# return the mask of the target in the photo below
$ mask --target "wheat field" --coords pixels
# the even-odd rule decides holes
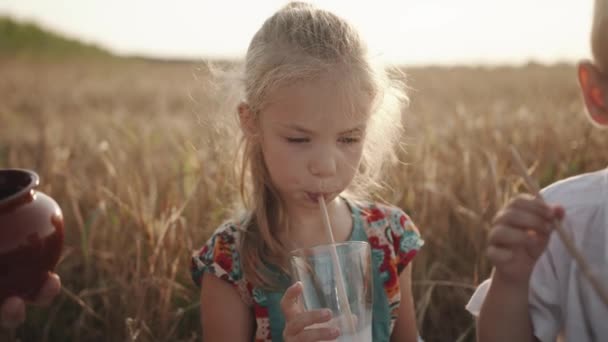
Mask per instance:
[[[237,193],[230,175],[231,160],[223,154],[221,142],[208,139],[209,129],[200,119],[210,101],[200,86],[203,63],[167,63],[137,60],[88,61],[75,59],[44,62],[9,58],[0,60],[0,168],[13,167],[34,169],[41,177],[40,190],[54,197],[63,209],[66,222],[66,243],[58,269],[65,289],[49,308],[29,308],[27,322],[15,332],[21,341],[200,341],[198,293],[189,276],[190,255],[228,214]],[[425,341],[474,341],[473,319],[463,308],[476,285],[490,274],[491,266],[483,255],[492,217],[510,196],[525,189],[512,164],[508,146],[513,145],[520,151],[534,178],[543,186],[561,178],[604,167],[608,162],[606,133],[593,128],[585,119],[573,65],[532,65],[521,67],[481,68],[406,68],[411,100],[406,117],[405,151],[400,158],[405,163],[391,168],[384,176],[387,187],[376,195],[405,209],[416,222],[426,243],[414,262],[413,284],[419,329]]]

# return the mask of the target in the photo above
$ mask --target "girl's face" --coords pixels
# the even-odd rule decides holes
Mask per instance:
[[[321,195],[329,202],[342,192],[351,183],[360,164],[365,134],[371,108],[371,99],[361,91],[359,96],[344,96],[344,87],[339,86],[343,80],[332,75],[327,75],[313,81],[297,83],[272,93],[269,104],[260,114],[261,143],[265,162],[273,184],[289,209],[303,207],[318,207],[317,197]]]

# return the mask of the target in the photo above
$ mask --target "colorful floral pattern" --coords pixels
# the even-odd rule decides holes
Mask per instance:
[[[379,272],[390,307],[391,321],[390,330],[394,325],[400,302],[399,275],[414,257],[423,244],[418,229],[403,211],[394,207],[367,202],[360,202],[348,201],[353,213],[354,225],[362,224],[372,250],[372,257],[375,265],[379,265]],[[193,255],[191,268],[193,280],[200,286],[203,272],[211,273],[235,286],[241,295],[244,302],[251,306],[256,320],[256,329],[255,342],[272,341],[269,316],[268,299],[264,291],[254,287],[244,279],[240,265],[239,244],[240,225],[243,221],[239,224],[232,222],[227,222],[221,225],[202,248]]]
[[[370,204],[366,209],[364,205],[361,210],[367,224],[365,228],[374,258],[382,258],[379,269],[382,282],[389,301],[391,316],[391,331],[397,317],[400,300],[399,274],[409,264],[423,244],[418,229],[404,212],[397,208],[375,204]]]

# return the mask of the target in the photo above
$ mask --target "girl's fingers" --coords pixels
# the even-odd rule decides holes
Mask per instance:
[[[34,304],[39,305],[45,306],[50,304],[55,297],[60,293],[61,289],[61,283],[60,279],[58,275],[54,273],[49,273],[49,277],[41,289],[34,303]]]
[[[341,333],[339,328],[335,327],[324,327],[322,328],[306,329],[299,334],[294,340],[300,342],[328,341],[332,341],[338,338]]]
[[[315,324],[327,322],[331,319],[332,315],[330,310],[326,309],[322,309],[318,310],[314,310],[301,313],[295,316],[290,320],[286,320],[285,331],[286,336],[294,336],[300,333],[308,327]]]
[[[2,326],[8,329],[14,329],[16,328],[25,321],[25,303],[21,298],[17,297],[9,297],[2,303],[0,303],[0,322]]]
[[[280,302],[281,311],[282,311],[285,318],[287,322],[293,317],[302,311],[301,305],[299,303],[299,298],[302,292],[302,286],[301,282],[297,282],[291,286],[287,289]]]

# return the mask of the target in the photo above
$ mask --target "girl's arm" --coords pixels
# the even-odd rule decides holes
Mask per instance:
[[[411,271],[412,267],[411,262],[400,274],[399,278],[401,298],[398,315],[391,337],[392,342],[402,341],[409,342],[415,342],[418,340],[418,336],[413,299],[411,288]]]
[[[204,274],[201,285],[201,320],[203,341],[221,341],[248,342],[252,340],[254,335],[254,318],[251,311],[248,307],[242,300],[236,289],[228,283],[211,274]]]

